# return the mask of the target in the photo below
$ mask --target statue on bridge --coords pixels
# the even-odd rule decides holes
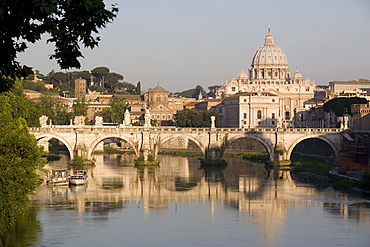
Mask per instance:
[[[47,123],[48,117],[44,115],[43,115],[39,118],[40,126],[42,127],[46,127],[47,125]]]
[[[95,126],[103,126],[103,117],[101,116],[96,116],[95,119]]]
[[[346,114],[342,116],[341,127],[341,129],[348,129],[349,127],[349,116],[350,115]]]
[[[75,116],[74,121],[74,125],[83,126],[85,125],[85,116]]]

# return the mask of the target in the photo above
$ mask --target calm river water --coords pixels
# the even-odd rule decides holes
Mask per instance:
[[[40,186],[34,195],[30,197],[32,206],[28,216],[16,229],[8,233],[3,241],[3,246],[42,246],[46,247],[63,246],[105,246],[246,246],[295,246],[350,246],[363,247],[370,246],[370,200],[360,195],[352,195],[336,192],[329,188],[319,190],[308,185],[300,184],[291,179],[290,171],[274,170],[268,171],[261,165],[253,165],[240,160],[228,159],[228,166],[224,169],[201,169],[197,158],[161,156],[160,168],[134,168],[132,156],[112,154],[110,155],[96,155],[97,162],[95,167],[88,168],[89,182],[86,186]],[[61,166],[56,163],[51,166]]]

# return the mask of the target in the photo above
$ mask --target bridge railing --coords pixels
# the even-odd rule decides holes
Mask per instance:
[[[83,126],[67,125],[52,125],[44,127],[29,127],[30,132],[38,133],[57,132],[74,132],[79,131],[90,132],[88,131],[95,132],[114,133],[121,132],[139,132],[143,131],[166,132],[207,132],[211,131],[216,132],[249,132],[253,133],[268,132],[273,132],[304,133],[308,133],[312,132],[317,133],[332,133],[341,132],[344,130],[337,128],[200,128],[186,127],[164,126],[153,127],[131,126],[97,126],[87,125]]]

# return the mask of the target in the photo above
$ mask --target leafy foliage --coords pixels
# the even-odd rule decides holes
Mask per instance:
[[[105,9],[105,5],[103,0],[78,1],[60,0],[53,0],[41,1],[35,0],[21,1],[4,0],[0,2],[0,49],[2,52],[0,59],[0,92],[9,90],[13,84],[15,77],[26,77],[33,72],[30,67],[21,65],[16,59],[18,54],[27,50],[27,42],[34,43],[41,39],[42,34],[50,34],[46,42],[55,44],[54,54],[50,54],[50,59],[55,59],[62,69],[79,68],[81,63],[77,60],[83,56],[80,50],[80,44],[87,48],[95,48],[100,41],[100,37],[96,36],[101,28],[105,28],[108,23],[114,20],[119,9],[113,4],[110,10]]]
[[[34,169],[40,165],[42,150],[37,145],[37,143],[33,135],[29,134],[26,122],[23,118],[12,118],[12,109],[9,103],[10,101],[6,95],[0,95],[0,100],[1,104],[0,111],[0,196],[0,236],[4,233],[10,225],[14,224],[16,220],[23,216],[28,202],[27,195],[33,192],[37,184],[37,176]]]
[[[126,104],[125,99],[118,97],[112,97],[109,103],[110,107],[106,108],[99,113],[103,117],[103,121],[106,123],[122,123],[124,119],[124,113],[126,109]]]
[[[202,86],[198,85],[197,85],[195,89],[191,89],[180,92],[179,95],[180,96],[188,98],[198,98],[199,96],[199,94],[201,94],[203,98],[207,98],[208,96],[206,92],[204,90]]]
[[[82,98],[79,98],[75,101],[74,102],[72,108],[73,106],[73,111],[72,118],[74,118],[76,116],[87,116],[88,104],[88,103],[85,97],[80,97]]]
[[[176,112],[175,119],[176,125],[180,127],[210,127],[211,125],[210,117],[215,115],[217,120],[217,113],[213,112],[208,112],[202,111],[195,109],[184,109]]]
[[[328,175],[329,171],[335,167],[337,166],[334,163],[330,162],[320,159],[312,157],[302,156],[303,155],[293,154],[291,158],[292,162],[291,167],[292,165],[292,171],[295,172],[310,172],[314,174],[321,175]]]
[[[40,102],[37,103],[41,113],[41,115],[46,115],[52,122],[52,124],[61,125],[65,124],[69,124],[70,115],[68,112],[68,107],[66,106],[60,101],[51,97],[50,95],[42,95],[40,99]]]
[[[12,117],[16,119],[22,116],[27,122],[28,126],[33,127],[39,127],[39,118],[41,115],[40,111],[35,102],[29,99],[27,99],[23,92],[23,89],[20,81],[18,80],[14,83],[14,87],[9,91],[1,94],[6,97],[8,101],[11,106],[11,111]]]
[[[368,101],[364,98],[354,97],[350,97],[352,98],[335,98],[330,100],[323,105],[323,108],[325,112],[330,112],[330,111],[334,112],[336,116],[342,116],[346,114],[348,114],[352,116],[351,107],[352,104],[366,104]]]

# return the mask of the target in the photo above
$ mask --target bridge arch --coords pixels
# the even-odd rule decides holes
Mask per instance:
[[[106,139],[111,138],[118,138],[123,140],[127,142],[132,147],[137,157],[139,155],[139,151],[137,146],[135,146],[134,142],[130,139],[124,136],[118,135],[105,135],[97,138],[92,142],[89,148],[87,153],[88,157],[88,159],[91,159],[93,153],[99,143]]]
[[[58,135],[52,134],[43,134],[41,135],[35,135],[36,141],[38,142],[43,139],[46,139],[48,141],[53,138],[54,138],[62,142],[66,147],[69,153],[71,159],[74,159],[74,154],[73,150],[74,150],[72,146],[74,144],[71,144],[64,138]]]
[[[330,146],[333,152],[334,158],[335,160],[339,160],[339,151],[334,143],[328,138],[321,134],[322,135],[317,134],[319,135],[309,135],[301,137],[297,139],[288,147],[287,152],[287,159],[290,159],[292,153],[295,147],[301,142],[305,140],[311,139],[315,139],[315,138],[323,141]]]
[[[250,138],[256,140],[262,144],[265,148],[268,153],[271,162],[272,161],[274,160],[274,147],[271,142],[270,144],[268,141],[269,140],[265,138],[265,139],[259,136],[251,135],[242,134],[234,136],[231,139],[227,140],[226,144],[222,147],[223,151],[225,151],[230,144],[240,139],[245,138]]]
[[[187,139],[192,141],[199,147],[203,154],[205,154],[205,151],[206,149],[202,143],[198,140],[192,136],[187,134],[186,135],[182,135],[180,136],[176,135],[172,135],[168,136],[161,140],[159,145],[159,149],[167,142],[174,139],[184,137],[184,139]]]

